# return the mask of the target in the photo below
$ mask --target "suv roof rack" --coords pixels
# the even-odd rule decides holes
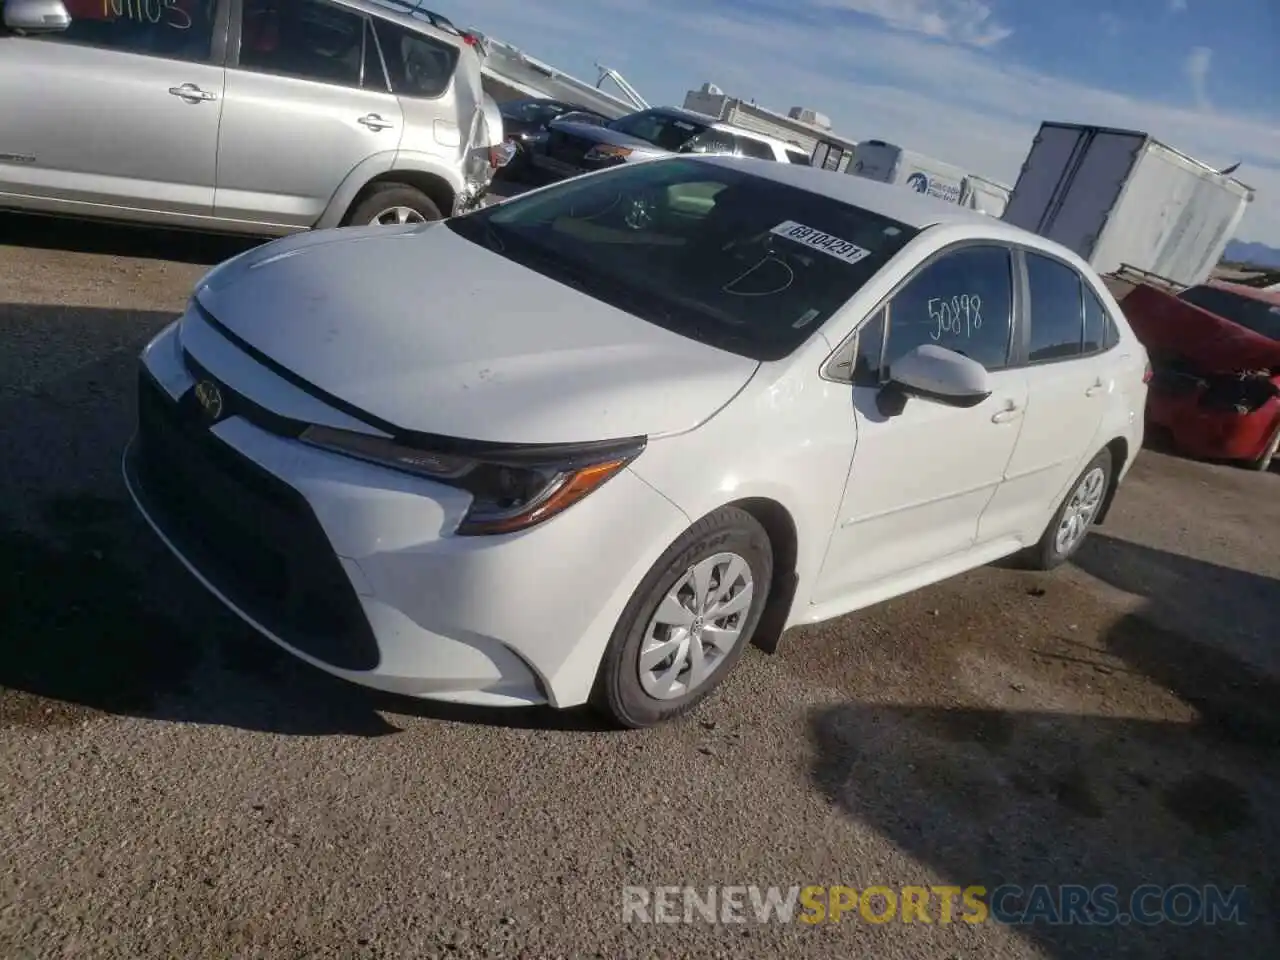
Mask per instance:
[[[482,54],[488,53],[481,36],[473,32],[462,30],[446,17],[423,6],[421,0],[373,0],[375,3],[393,8],[426,22],[437,29],[459,38]]]

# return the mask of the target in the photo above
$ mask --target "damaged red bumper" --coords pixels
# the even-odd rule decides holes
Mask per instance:
[[[1280,343],[1156,288],[1140,284],[1121,300],[1122,309],[1151,357],[1154,374],[1148,393],[1147,418],[1149,425],[1165,429],[1180,452],[1199,458],[1250,461],[1261,459],[1280,426]]]

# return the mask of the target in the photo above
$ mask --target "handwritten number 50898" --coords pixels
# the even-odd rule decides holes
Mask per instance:
[[[937,342],[945,335],[971,337],[974,332],[982,328],[981,296],[965,294],[946,298],[932,298],[927,303],[930,319],[935,325],[930,337]]]

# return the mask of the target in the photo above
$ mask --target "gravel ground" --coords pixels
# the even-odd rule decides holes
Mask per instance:
[[[720,694],[686,722],[642,734],[600,731],[588,715],[462,710],[384,697],[335,681],[278,653],[204,595],[126,507],[116,464],[130,430],[135,352],[178,310],[204,267],[243,248],[244,242],[0,217],[0,783],[0,957],[611,957],[1152,957],[1280,957],[1280,933],[1264,904],[1280,902],[1274,851],[1280,847],[1280,496],[1280,478],[1143,452],[1106,528],[1093,536],[1076,564],[1047,577],[993,566],[830,624],[791,632],[777,656],[752,651]],[[1249,886],[1248,926],[1124,926],[867,923],[850,915],[840,924],[623,924],[622,885],[1114,884],[1123,889],[1139,883]]]

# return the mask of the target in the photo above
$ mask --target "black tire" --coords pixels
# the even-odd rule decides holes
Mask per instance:
[[[1250,469],[1260,472],[1267,472],[1278,454],[1280,454],[1280,425],[1278,425],[1261,457],[1253,461],[1249,461],[1247,465]]]
[[[1022,552],[1021,557],[1024,566],[1030,569],[1045,571],[1052,570],[1068,560],[1085,540],[1110,489],[1113,469],[1112,457],[1109,450],[1104,449],[1097,454],[1074,481],[1037,544]],[[1058,548],[1056,535],[1068,509],[1084,481],[1092,472],[1098,469],[1102,471],[1102,500],[1090,516],[1084,532],[1064,551]]]
[[[625,608],[603,656],[592,697],[593,706],[619,726],[635,729],[653,726],[689,712],[717,688],[735,665],[752,638],[767,600],[773,572],[772,548],[766,531],[754,517],[739,508],[727,507],[716,510],[696,523],[671,545],[648,573]],[[753,594],[734,648],[724,656],[701,685],[674,699],[659,699],[646,692],[640,678],[640,653],[648,626],[663,599],[695,565],[720,553],[733,553],[745,561],[750,572]]]
[[[398,183],[387,183],[376,186],[354,204],[345,221],[347,225],[358,226],[370,225],[380,212],[397,207],[406,207],[415,211],[425,220],[430,221],[443,219],[443,215],[434,201],[416,188]]]

